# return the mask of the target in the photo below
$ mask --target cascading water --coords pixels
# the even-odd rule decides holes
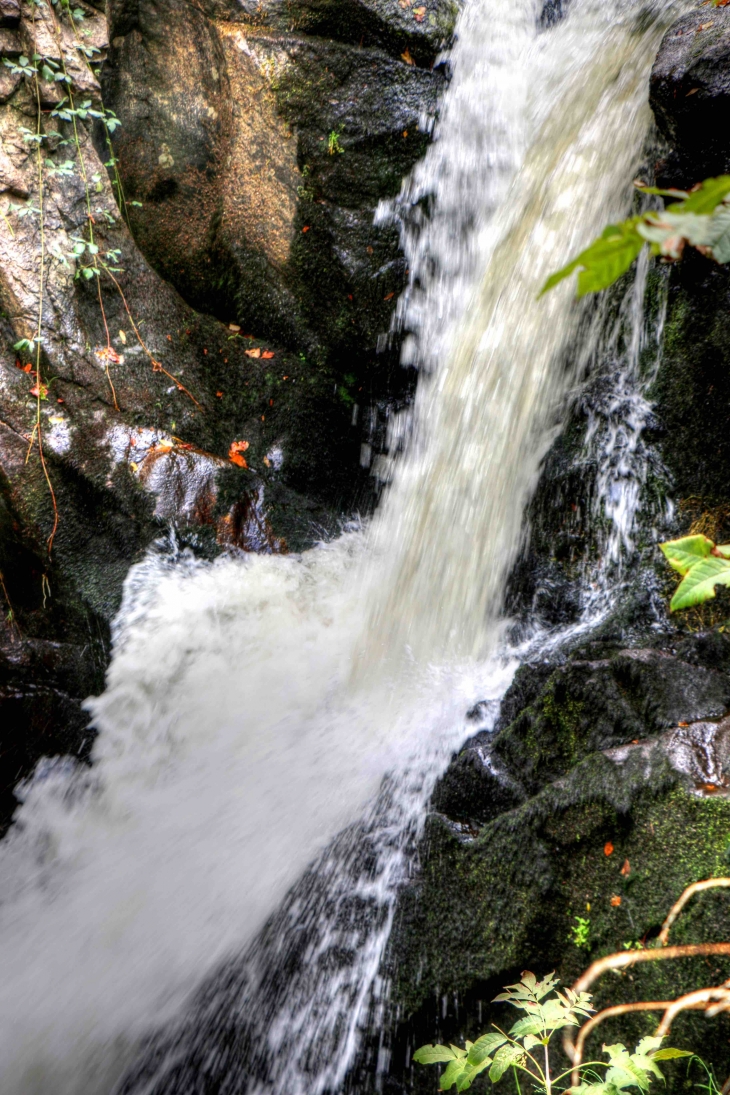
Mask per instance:
[[[0,852],[0,1071],[6,1095],[91,1095],[112,1090],[142,1043],[144,1050],[121,1084],[126,1091],[317,1093],[338,1088],[357,1047],[359,1027],[377,996],[377,973],[398,886],[403,880],[434,781],[467,731],[463,713],[476,696],[499,702],[516,660],[497,647],[501,590],[519,547],[523,512],[582,358],[579,343],[591,330],[590,315],[572,300],[570,286],[538,300],[541,281],[625,208],[648,124],[648,66],[672,12],[626,0],[573,0],[568,18],[539,35],[537,10],[524,0],[471,0],[460,21],[449,89],[433,147],[404,192],[403,201],[433,194],[433,216],[407,239],[414,281],[402,311],[415,334],[408,353],[424,366],[406,453],[373,526],[298,557],[226,558],[207,565],[173,553],[154,553],[129,576],[105,694],[90,705],[99,732],[92,769],[45,764],[24,789],[18,820]]]

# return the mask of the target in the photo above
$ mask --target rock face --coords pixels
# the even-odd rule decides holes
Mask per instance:
[[[671,176],[674,185],[689,186],[709,176],[722,174],[730,171],[730,13],[723,7],[706,12],[696,9],[688,13],[673,26],[664,39],[651,75],[651,102],[659,130],[672,150],[661,171],[664,178]]]
[[[409,376],[397,366],[397,347],[377,356],[376,336],[385,331],[405,273],[394,228],[373,228],[374,206],[397,191],[402,175],[422,151],[443,78],[428,68],[454,19],[448,0],[432,3],[425,19],[397,3],[294,6],[160,0],[142,5],[119,0],[105,11],[82,3],[77,27],[60,7],[5,4],[0,14],[0,173],[0,595],[4,613],[0,633],[0,829],[13,810],[12,788],[43,753],[86,753],[89,743],[81,700],[102,687],[112,621],[129,565],[171,524],[197,552],[299,550],[373,495],[361,449],[389,402],[407,397]]]

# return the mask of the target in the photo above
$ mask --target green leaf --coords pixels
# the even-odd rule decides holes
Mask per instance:
[[[668,1060],[678,1058],[695,1056],[692,1052],[678,1049],[671,1047],[667,1047],[652,1054],[654,1060]]]
[[[487,1058],[478,1065],[467,1065],[456,1082],[457,1091],[463,1091],[470,1087],[475,1077],[488,1067],[491,1061]]]
[[[442,1045],[434,1045],[430,1044],[421,1047],[414,1052],[413,1060],[421,1064],[427,1064],[445,1062],[453,1060],[456,1056],[452,1048]]]
[[[465,1057],[450,1061],[440,1079],[440,1089],[445,1091],[450,1089],[458,1081],[465,1069],[469,1067],[466,1062]]]
[[[607,226],[599,239],[595,241],[564,268],[548,278],[541,292],[545,293],[581,266],[578,278],[578,297],[609,287],[628,269],[639,254],[645,241],[636,229],[641,217],[635,216],[619,224]]]
[[[676,540],[665,542],[659,545],[661,549],[671,566],[682,575],[687,574],[692,567],[699,561],[711,555],[714,543],[704,535],[695,535]]]
[[[730,586],[730,559],[711,556],[698,562],[692,567],[678,587],[670,603],[670,611],[676,611],[700,604],[715,597],[715,587],[719,585]]]
[[[529,1016],[517,1021],[510,1030],[510,1035],[516,1039],[524,1037],[526,1035],[538,1035],[543,1036],[545,1025],[540,1018],[534,1018]]]
[[[710,244],[713,256],[719,264],[730,262],[730,208],[724,205],[714,211],[710,219]]]
[[[468,1054],[468,1058],[469,1064],[474,1065],[481,1064],[485,1059],[489,1057],[501,1046],[507,1042],[507,1038],[503,1035],[496,1033],[487,1033],[479,1038],[470,1048]]]
[[[646,185],[636,180],[633,185],[640,191],[645,194],[676,198],[681,199],[685,199],[689,197],[689,192],[671,188],[664,189]]]
[[[703,214],[711,214],[724,199],[730,195],[730,174],[705,180],[697,190],[690,194],[688,198],[681,204],[682,211]],[[676,211],[676,206],[669,206],[671,211]]]
[[[499,1049],[495,1056],[489,1072],[489,1078],[492,1083],[496,1083],[511,1066],[519,1061],[523,1058],[524,1054],[522,1047],[511,1045],[505,1045]]]

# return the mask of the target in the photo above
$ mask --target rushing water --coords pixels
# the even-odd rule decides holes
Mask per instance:
[[[356,1049],[361,1025],[381,998],[378,969],[393,910],[434,781],[468,731],[463,714],[475,698],[491,700],[493,714],[520,654],[500,649],[500,600],[519,546],[523,514],[566,398],[602,329],[593,312],[574,302],[570,285],[538,300],[543,278],[627,207],[648,124],[648,69],[671,12],[663,0],[572,0],[567,18],[539,34],[539,12],[525,0],[469,0],[451,59],[454,73],[431,150],[403,189],[401,208],[431,194],[431,219],[410,218],[404,239],[414,279],[399,312],[414,334],[406,351],[423,371],[404,456],[373,525],[298,557],[226,558],[210,565],[160,550],[130,574],[105,694],[90,705],[98,734],[91,770],[62,763],[41,765],[0,855],[0,1064],[3,1095],[97,1095],[120,1083],[127,1092],[241,1092],[301,1095],[337,1090]],[[641,479],[641,447],[636,460],[597,488],[617,537],[615,552],[627,546]]]

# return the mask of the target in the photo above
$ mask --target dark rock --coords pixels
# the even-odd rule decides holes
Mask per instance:
[[[728,172],[730,168],[730,14],[724,7],[705,10],[694,9],[675,23],[663,39],[651,76],[650,99],[660,132],[672,149],[672,155],[662,170],[662,185],[689,186],[709,176]]]
[[[19,0],[0,0],[0,27],[5,27],[14,28],[19,25],[21,12]]]

